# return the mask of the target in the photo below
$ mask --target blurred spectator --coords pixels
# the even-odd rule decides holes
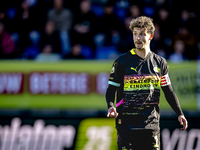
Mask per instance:
[[[178,25],[189,27],[190,26],[188,20],[189,22],[190,15],[188,11],[186,10],[182,10],[180,18],[180,24]]]
[[[166,2],[166,0],[156,0],[156,6],[159,7],[159,8],[164,6]]]
[[[197,17],[195,13],[194,12],[190,12],[187,10],[183,10],[182,9],[181,14],[178,20],[177,21],[176,27],[177,29],[181,27],[182,26],[186,27],[191,33],[196,35],[198,33],[199,29],[199,20],[198,22]]]
[[[154,7],[156,9],[164,8],[168,8],[170,10],[170,14],[173,10],[172,9],[173,5],[173,1],[171,0],[156,0]],[[179,4],[180,6],[180,1]]]
[[[76,44],[72,46],[71,52],[64,57],[66,59],[84,59],[84,57],[81,53],[81,44]]]
[[[127,51],[128,50],[132,49],[134,46],[132,33],[130,29],[129,30],[130,21],[134,18],[138,17],[141,14],[139,6],[135,4],[133,4],[129,6],[128,11],[126,16],[127,16],[124,20],[123,24],[120,30],[121,38],[120,36],[120,41],[118,43],[117,48],[118,46],[118,51],[121,53],[123,53]]]
[[[133,36],[133,35],[130,29],[129,28],[130,23],[132,19],[132,17],[129,17],[125,18],[124,24],[124,28],[122,30],[121,34],[121,38],[119,42],[118,41],[118,46],[117,46],[120,53],[124,53],[128,51],[129,50],[130,50],[134,47]]]
[[[73,22],[73,14],[70,9],[64,8],[64,1],[62,0],[53,0],[53,6],[54,8],[48,11],[50,12],[47,13],[48,19],[49,20],[55,22],[56,31],[57,29],[60,33],[61,42],[62,46],[62,54],[64,55],[68,53],[69,53],[70,49],[70,40],[69,33],[71,29]]]
[[[7,15],[6,16],[5,10],[6,12],[5,8],[1,8],[4,6],[0,6],[0,22],[3,23],[5,27],[4,27],[7,32],[11,33],[11,31],[13,31],[11,23],[11,21]]]
[[[42,53],[41,53],[37,56],[35,60],[38,61],[54,61],[52,62],[57,61],[61,60],[61,58],[59,54],[53,53],[54,49],[53,51],[53,46],[51,44],[47,44],[46,46],[45,44],[42,50]]]
[[[163,48],[166,46],[164,46],[164,42],[162,38],[161,39],[160,27],[158,23],[153,24],[155,25],[155,29],[154,36],[151,42],[151,47],[152,51],[156,52],[160,51],[162,53],[167,50]]]
[[[151,42],[151,50],[153,51],[157,54],[165,58],[166,60],[167,58],[167,56],[166,49],[162,48],[165,46],[163,46],[164,44],[162,40],[161,39],[160,27],[159,24],[155,23],[154,26],[155,24],[155,29],[154,36]]]
[[[172,31],[173,27],[171,22],[173,21],[170,19],[170,14],[169,10],[168,10],[165,8],[160,8],[158,11],[158,16],[156,16],[155,21],[155,22],[159,24],[160,28],[161,37],[171,37],[171,36],[174,31]]]
[[[24,48],[24,51],[22,55],[22,59],[35,59],[35,58],[40,52],[39,43],[40,39],[40,35],[39,32],[35,31],[32,31],[29,33],[30,45]]]
[[[127,14],[127,16],[132,18],[132,19],[137,17],[140,16],[141,12],[140,13],[140,9],[138,5],[131,5],[129,8],[129,10]]]
[[[176,40],[174,43],[173,48],[174,51],[171,55],[170,53],[169,60],[170,61],[174,63],[180,63],[185,60],[187,60],[184,54],[185,52],[185,47],[186,49],[184,42],[180,40]]]
[[[17,33],[19,33],[20,45],[22,48],[23,49],[29,45],[30,43],[28,36],[28,33],[33,29],[31,28],[34,24],[35,23],[31,21],[33,21],[31,17],[32,17],[30,13],[30,9],[26,1],[25,0],[21,3],[20,7],[17,12],[16,17],[16,27],[15,25]]]
[[[155,20],[154,22],[159,25],[160,35],[160,39],[159,41],[162,46],[163,49],[168,52],[169,47],[170,49],[171,43],[171,39],[173,35],[174,31],[174,29],[171,18],[170,17],[169,10],[168,10],[165,8],[160,8],[158,11],[158,16],[155,16]]]
[[[122,22],[123,22],[126,16],[127,10],[129,7],[130,6],[128,0],[117,0],[117,1],[115,5],[115,13]]]
[[[105,36],[105,45],[108,46],[114,45],[118,44],[118,43],[120,39],[120,30],[121,30],[123,26],[116,14],[114,12],[114,6],[111,4],[109,3],[108,2],[104,8],[104,14],[100,19],[100,26],[101,24],[100,28],[99,33],[103,33]]]
[[[158,48],[157,50],[156,48],[156,52],[155,50],[156,54],[157,54],[166,59],[167,59],[167,55],[165,50],[162,48]]]
[[[2,0],[4,1],[0,1],[0,23],[3,23],[4,27],[4,33],[11,34],[11,37],[14,41],[14,54],[4,57],[35,59],[35,58],[45,45],[51,44],[52,48],[52,52],[65,56],[71,52],[71,44],[75,46],[76,42],[81,44],[81,53],[85,59],[98,58],[105,58],[106,60],[108,54],[104,52],[110,50],[109,54],[116,54],[119,52],[125,52],[134,46],[132,36],[128,27],[130,19],[135,18],[142,15],[146,15],[152,17],[156,28],[153,40],[152,39],[151,50],[166,58],[168,58],[170,54],[174,52],[172,46],[178,40],[184,41],[185,47],[185,55],[189,59],[197,59],[198,51],[197,44],[200,37],[200,31],[199,26],[200,24],[198,7],[194,7],[194,5],[198,5],[198,0],[193,0],[189,3],[186,1],[181,1],[181,6],[179,1],[165,0],[81,0],[76,1],[72,0],[31,0],[9,1]]]
[[[188,59],[197,59],[198,51],[197,40],[195,36],[191,34],[187,28],[185,27],[180,27],[179,31],[178,33],[174,35],[172,43],[172,46],[174,42],[178,40],[180,40],[184,42],[186,48],[185,55],[186,55]]]
[[[116,3],[117,8],[123,9],[127,9],[129,7],[129,3],[128,0],[117,0]]]
[[[60,53],[61,55],[61,41],[58,30],[56,30],[55,25],[56,24],[52,21],[47,21],[43,32],[41,33],[40,48],[44,47],[45,45],[50,44],[52,45],[54,51],[52,52],[56,53]]]
[[[23,53],[24,49],[30,45],[31,44],[31,40],[29,38],[29,33],[32,31],[37,30],[40,28],[37,26],[43,26],[43,25],[40,21],[39,17],[35,11],[30,7],[28,2],[27,0],[23,0],[20,6],[17,10],[16,16],[14,20],[15,20],[15,26],[12,27],[15,28],[16,32],[15,34],[20,34],[18,35],[19,39],[19,47],[21,48],[19,52],[19,53]],[[39,22],[41,23],[38,23]]]
[[[153,6],[149,5],[150,6],[146,5],[148,6],[144,6],[143,11],[144,15],[149,17],[153,17],[155,13],[155,10]]]
[[[73,15],[70,9],[64,8],[63,9],[64,3],[64,1],[62,0],[53,0],[53,4],[54,8],[49,10],[48,15],[47,13],[48,19],[49,20],[55,22],[55,26],[58,31],[70,31],[71,27],[72,27]]]
[[[156,41],[159,41],[161,39],[160,26],[159,24],[155,23],[155,29],[157,30],[155,30],[153,39]]]
[[[82,0],[79,5],[80,11],[75,13],[74,22],[73,31],[72,29],[71,36],[72,44],[77,43],[78,43],[89,46],[93,49],[93,52],[95,49],[95,44],[94,46],[93,36],[95,35],[96,29],[96,25],[95,20],[96,22],[96,17],[94,13],[91,10],[91,4],[90,0]],[[93,53],[95,53],[94,51]]]
[[[13,39],[12,38],[12,37],[9,33],[5,31],[4,24],[2,23],[0,23],[0,58],[3,59],[9,59],[14,58],[15,54],[15,44]]]

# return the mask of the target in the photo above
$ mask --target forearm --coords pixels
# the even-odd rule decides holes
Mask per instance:
[[[108,110],[109,108],[114,106],[114,102],[115,98],[116,87],[111,85],[108,85],[108,86],[105,97],[106,97],[106,99]]]
[[[162,87],[162,89],[165,95],[165,97],[167,101],[171,107],[178,116],[183,115],[183,112],[182,111],[177,97],[173,90],[171,85],[166,86]]]

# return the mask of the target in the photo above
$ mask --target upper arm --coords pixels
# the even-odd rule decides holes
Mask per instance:
[[[161,87],[167,86],[172,84],[171,83],[168,73],[169,69],[169,68],[167,63],[165,59],[162,64],[161,75]]]
[[[116,87],[120,87],[120,86],[122,82],[123,72],[121,65],[118,59],[114,61],[111,71],[109,79],[108,84]]]

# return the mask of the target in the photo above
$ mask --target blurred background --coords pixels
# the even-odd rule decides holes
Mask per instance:
[[[185,131],[180,131],[181,126],[178,123],[176,114],[172,110],[166,101],[162,92],[160,101],[161,119],[160,123],[161,131],[161,150],[200,150],[200,88],[200,65],[199,60],[200,40],[200,14],[198,6],[199,2],[198,0],[117,0],[0,0],[0,150],[117,150],[116,141],[117,137],[114,123],[114,119],[106,118],[107,110],[105,95],[109,75],[113,61],[121,54],[126,52],[134,47],[132,34],[129,28],[129,24],[132,19],[142,15],[148,16],[152,18],[156,28],[154,37],[151,43],[151,50],[166,59],[169,65],[169,73],[173,88],[179,99],[182,108],[189,123],[189,128]]]

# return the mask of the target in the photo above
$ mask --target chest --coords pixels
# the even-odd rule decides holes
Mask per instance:
[[[149,59],[145,60],[129,60],[123,63],[122,67],[124,71],[124,75],[146,75],[161,76],[161,70],[162,72],[161,68],[162,68],[160,63],[154,60]]]
[[[148,90],[154,88],[154,89],[158,89],[160,88],[161,74],[161,64],[153,60],[148,60],[138,61],[130,60],[123,64],[124,74],[123,73],[124,87],[124,91],[144,90]]]

